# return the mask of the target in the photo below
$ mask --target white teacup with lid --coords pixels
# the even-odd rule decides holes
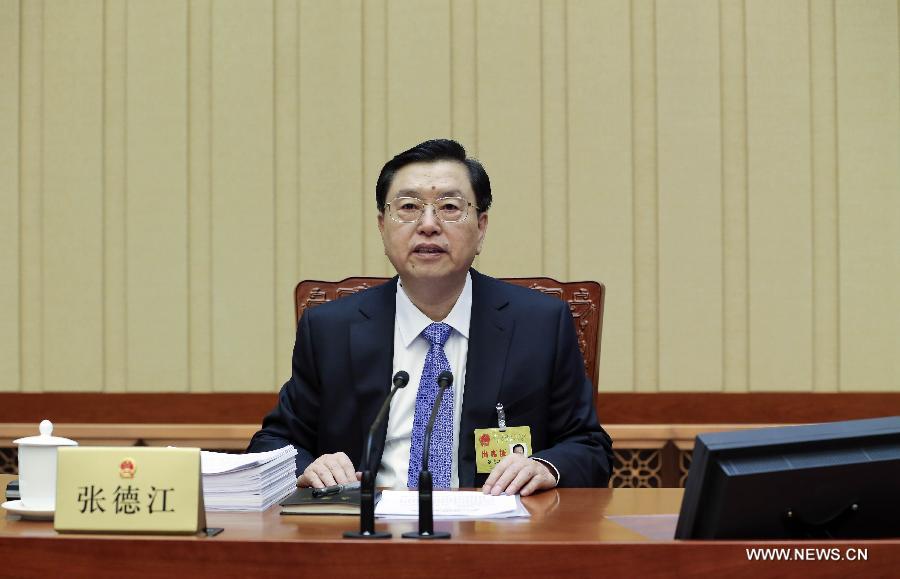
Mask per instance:
[[[22,505],[29,509],[53,511],[55,507],[56,479],[57,471],[57,449],[61,446],[77,446],[78,442],[65,438],[52,436],[53,424],[48,420],[42,420],[39,426],[40,435],[21,438],[14,441],[18,446],[19,480],[19,487]]]

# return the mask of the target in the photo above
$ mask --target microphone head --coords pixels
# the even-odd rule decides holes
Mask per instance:
[[[396,373],[393,378],[393,383],[395,387],[400,388],[405,387],[408,383],[410,378],[408,372],[401,370]]]
[[[451,386],[453,382],[453,376],[451,372],[446,370],[441,372],[437,378],[437,384],[441,387],[445,388]]]

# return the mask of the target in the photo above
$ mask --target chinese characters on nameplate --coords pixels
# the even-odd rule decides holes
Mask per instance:
[[[55,529],[62,532],[130,532],[153,533],[194,533],[205,528],[205,516],[202,498],[199,449],[172,448],[100,447],[72,447],[59,450],[58,460]]]

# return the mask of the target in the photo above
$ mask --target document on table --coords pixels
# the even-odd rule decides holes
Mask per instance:
[[[285,461],[296,455],[296,449],[289,445],[279,449],[263,452],[240,454],[235,454],[205,451],[201,451],[201,470],[203,474],[220,474],[252,469],[268,463]]]
[[[530,517],[529,513],[522,504],[519,495],[502,495],[496,496],[486,495],[479,491],[433,491],[433,511],[435,520],[466,519],[491,519],[521,517]],[[376,506],[375,515],[380,518],[403,519],[413,519],[418,517],[418,491],[397,491],[385,490]]]
[[[295,462],[296,450],[291,444],[280,449],[264,452],[238,455],[206,451],[201,451],[201,465],[204,501],[206,510],[229,511],[259,511],[264,510],[296,490]]]

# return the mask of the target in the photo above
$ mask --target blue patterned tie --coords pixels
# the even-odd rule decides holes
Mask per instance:
[[[408,488],[417,487],[423,452],[425,431],[438,390],[437,377],[441,372],[450,370],[449,362],[443,348],[452,330],[451,326],[443,323],[432,323],[421,333],[431,344],[425,359],[422,375],[416,398],[416,404],[413,424],[408,475]],[[445,390],[438,410],[431,439],[429,464],[433,481],[433,486],[437,488],[449,488],[452,464],[454,395],[452,386]]]

